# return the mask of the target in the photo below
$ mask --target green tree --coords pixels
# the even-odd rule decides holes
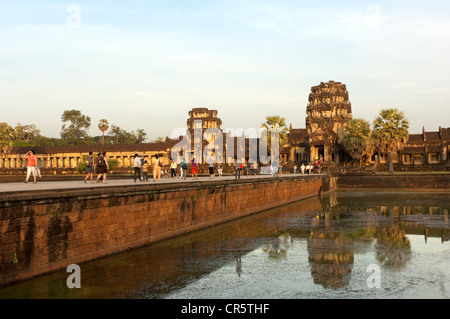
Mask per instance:
[[[61,137],[69,144],[79,144],[79,141],[87,137],[88,137],[87,129],[89,129],[91,122],[91,118],[88,116],[82,115],[79,110],[66,110],[61,117],[63,124],[61,131]]]
[[[361,161],[364,155],[372,156],[373,147],[373,141],[372,132],[370,128],[370,124],[366,121],[362,119],[351,119],[348,123],[344,130],[345,134],[342,139],[342,143],[347,153],[356,161],[361,165]]]
[[[111,127],[109,134],[114,138],[115,144],[136,144],[143,143],[146,139],[147,133],[142,129],[138,129],[136,133],[134,131],[130,132],[127,131],[113,124]]]
[[[270,147],[271,141],[271,132],[275,130],[278,130],[279,134],[279,142],[280,147],[288,143],[288,133],[289,131],[286,125],[285,118],[282,117],[277,115],[273,115],[275,116],[267,116],[266,118],[266,122],[264,122],[261,126],[265,131],[264,135],[263,136],[264,139],[267,143],[268,147]]]
[[[3,121],[1,124],[0,122],[0,158],[4,158],[8,156],[13,146],[13,141],[15,137],[13,128]]]
[[[143,143],[145,142],[147,138],[147,133],[143,130],[145,129],[137,129],[136,133],[134,134],[136,138],[136,143],[138,144]]]
[[[102,143],[104,146],[105,142],[105,133],[108,129],[109,128],[109,124],[107,120],[105,119],[101,119],[99,122],[98,127],[100,131],[101,131],[103,136],[102,139]]]
[[[155,138],[152,142],[153,143],[161,143],[165,142],[165,138],[163,137],[159,137]]]
[[[396,153],[402,149],[409,136],[409,122],[406,118],[404,113],[395,108],[383,109],[375,120],[373,134],[376,145],[381,152],[388,154],[389,168],[389,173],[394,173],[393,160],[393,153]]]
[[[37,139],[41,137],[40,130],[33,124],[27,125],[23,125],[19,123],[18,123],[14,129],[15,140],[15,144],[19,145],[35,145]]]
[[[34,145],[37,146],[50,146],[67,145],[66,141],[64,139],[60,138],[51,138],[43,136],[39,136],[35,141]]]
[[[110,129],[109,135],[110,135],[114,138],[115,142],[115,144],[124,144],[126,133],[126,131],[117,126],[113,124]]]

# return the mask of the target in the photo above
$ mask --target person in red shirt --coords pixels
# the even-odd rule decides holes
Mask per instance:
[[[28,163],[27,164],[27,174],[26,178],[25,183],[28,183],[29,178],[31,174],[33,174],[34,182],[35,183],[36,183],[37,171],[37,156],[35,155],[35,151],[31,150],[24,155],[24,158],[27,159]]]

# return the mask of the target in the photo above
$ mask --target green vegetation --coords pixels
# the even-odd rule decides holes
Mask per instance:
[[[79,110],[67,110],[62,113],[61,120],[63,124],[60,132],[61,138],[55,138],[42,136],[39,129],[33,124],[23,125],[18,123],[14,128],[7,123],[0,123],[0,158],[6,157],[10,152],[12,147],[52,146],[75,145],[122,144],[134,144],[145,143],[147,139],[147,134],[143,129],[139,129],[129,132],[116,125],[110,125],[106,119],[100,119],[98,126],[99,130],[102,132],[102,136],[89,136],[88,131],[91,125],[91,117],[82,114]],[[162,137],[160,141],[165,141]]]
[[[374,126],[373,135],[375,139],[375,144],[378,150],[388,154],[389,166],[389,174],[394,172],[392,155],[401,150],[403,147],[409,136],[409,123],[404,114],[397,109],[383,109],[374,122]]]
[[[348,124],[345,129],[345,134],[342,141],[344,148],[351,157],[360,164],[363,157],[365,155],[371,156],[373,149],[374,142],[373,144],[372,132],[370,129],[370,124],[366,121],[362,119],[352,119]]]
[[[268,116],[267,115],[266,120],[261,126],[266,132],[263,137],[267,143],[268,149],[271,144],[271,132],[277,130],[279,133],[279,146],[281,147],[287,144],[289,140],[288,135],[289,131],[287,127],[286,128],[285,118],[278,115]]]
[[[3,122],[4,123],[0,123],[0,158],[3,158],[7,156],[10,152],[13,145],[14,137],[15,139],[14,131],[8,124]]]
[[[105,133],[108,129],[109,128],[109,124],[107,120],[105,119],[101,119],[98,125],[99,130],[101,131],[103,135],[102,138],[102,144],[105,144]]]
[[[376,152],[384,153],[388,155],[389,165],[389,174],[394,173],[393,162],[393,155],[401,150],[409,137],[409,123],[405,116],[405,114],[397,109],[383,109],[374,122],[374,128],[371,132],[369,123],[361,119],[355,119],[350,121],[345,129],[345,134],[342,140],[344,148],[351,157],[361,163],[363,156],[371,157]]]
[[[88,136],[87,131],[91,124],[91,118],[88,116],[82,115],[79,110],[66,110],[61,117],[63,124],[61,131],[61,137],[70,145],[79,144],[79,140],[86,138]]]
[[[57,221],[58,220],[61,218],[62,211],[62,208],[59,208],[54,215],[54,217]]]

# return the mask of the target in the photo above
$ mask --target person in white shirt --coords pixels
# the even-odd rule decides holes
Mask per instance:
[[[139,179],[142,183],[141,172],[141,160],[138,155],[139,154],[135,154],[134,161],[134,182],[138,181],[137,180],[137,177],[139,177]]]
[[[208,160],[208,166],[210,177],[210,178],[214,178],[215,173],[214,172],[215,168],[214,161],[211,155]]]
[[[177,176],[176,171],[177,167],[177,163],[173,161],[172,162],[170,166],[170,168],[171,178],[172,178]]]

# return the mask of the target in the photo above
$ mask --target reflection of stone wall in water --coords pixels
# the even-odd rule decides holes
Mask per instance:
[[[394,226],[382,229],[378,234],[375,249],[376,247],[376,256],[378,261],[384,265],[393,266],[404,266],[410,258],[411,254],[411,245],[409,240],[406,236],[405,230],[400,228],[399,226]]]
[[[344,238],[344,233],[336,229],[331,229],[323,226],[319,220],[319,225],[313,228],[307,243],[308,251],[309,255],[308,259],[310,264],[312,276],[315,284],[319,284],[326,288],[336,289],[344,287],[348,285],[351,277],[351,272],[353,267],[354,257],[353,249]]]

